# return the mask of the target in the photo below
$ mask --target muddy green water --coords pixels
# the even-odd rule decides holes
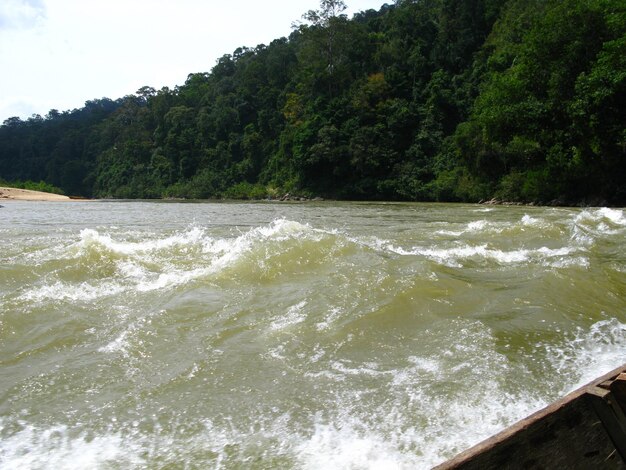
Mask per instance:
[[[454,205],[326,203],[286,204],[123,202],[53,203],[3,202],[0,215],[0,463],[2,469],[47,468],[398,469],[429,468],[528,414],[588,380],[626,362],[626,217],[623,209],[580,209]]]

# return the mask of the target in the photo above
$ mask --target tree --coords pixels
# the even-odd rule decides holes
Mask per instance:
[[[496,196],[514,200],[626,203],[626,120],[626,4],[618,0],[398,0],[347,19],[344,1],[322,0],[318,9],[306,12],[290,36],[252,47],[241,47],[221,57],[210,71],[190,74],[182,85],[157,91],[147,86],[119,100],[96,99],[73,111],[50,111],[45,117],[9,118],[0,128],[0,179],[43,181],[62,187],[66,193],[120,197],[255,197],[283,192],[317,194],[340,198],[467,201]]]
[[[320,0],[320,9],[316,10],[310,10],[301,17],[313,27],[313,35],[314,41],[320,45],[323,51],[323,56],[325,56],[325,66],[327,75],[330,77],[329,84],[330,89],[332,92],[332,79],[335,73],[337,58],[337,53],[336,49],[338,36],[342,23],[346,21],[346,16],[341,13],[347,9],[346,4],[340,0]]]

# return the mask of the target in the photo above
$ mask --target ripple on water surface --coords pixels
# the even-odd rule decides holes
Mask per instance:
[[[173,465],[219,468],[429,468],[622,362],[626,352],[626,219],[621,209],[488,208],[462,205],[376,204],[198,204],[104,203],[75,206],[10,204],[3,210],[11,224],[1,232],[7,243],[0,253],[0,364],[0,467],[5,468],[158,468]]]

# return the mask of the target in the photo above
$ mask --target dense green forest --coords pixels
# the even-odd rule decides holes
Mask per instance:
[[[124,98],[89,100],[83,108],[62,112],[51,110],[45,117],[9,118],[0,127],[0,179],[44,181],[71,195],[123,198],[263,198],[291,194],[365,200],[474,201],[493,198],[538,203],[625,205],[626,199],[626,2],[619,0],[403,0],[347,18],[343,1],[322,0],[319,9],[306,12],[289,37],[251,48],[243,47],[220,58],[209,72],[190,74],[183,85],[157,90],[147,86]]]

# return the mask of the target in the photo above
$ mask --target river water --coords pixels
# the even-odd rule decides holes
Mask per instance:
[[[429,204],[321,203],[7,202],[0,210],[0,463],[2,469],[47,468],[136,468],[377,469],[430,468],[599,375],[626,362],[626,217],[623,209],[594,208],[582,209]]]

